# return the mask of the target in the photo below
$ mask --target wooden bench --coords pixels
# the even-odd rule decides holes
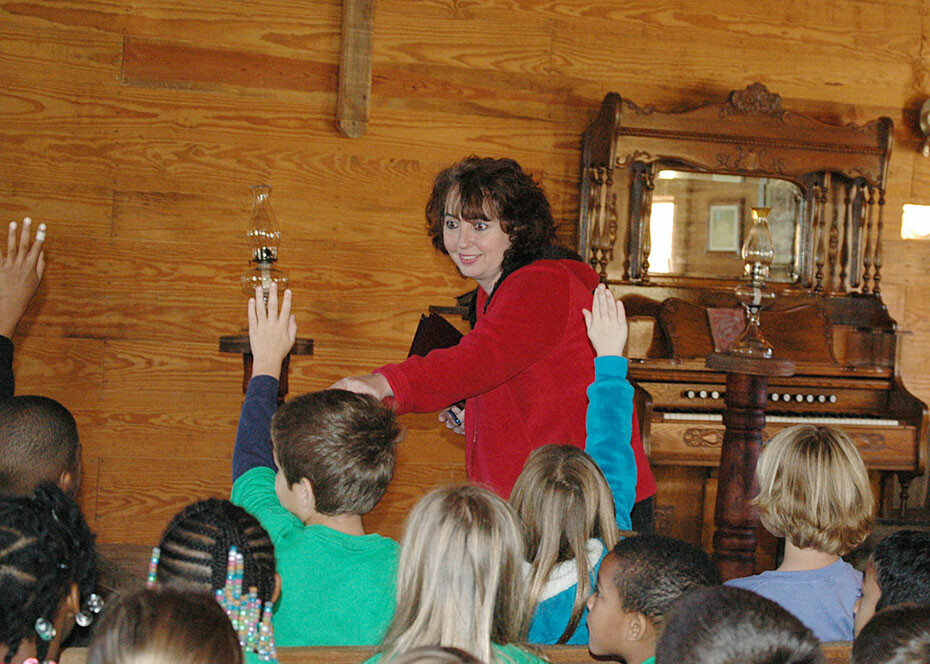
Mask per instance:
[[[299,647],[278,649],[278,659],[281,664],[357,664],[363,662],[373,654],[375,649],[371,647],[352,646],[354,647]],[[545,646],[540,649],[544,657],[553,664],[586,664],[597,661],[589,653],[586,646]],[[850,659],[851,642],[824,643],[823,650],[827,664],[848,664]],[[85,664],[87,655],[86,648],[72,648],[65,651],[58,664]]]

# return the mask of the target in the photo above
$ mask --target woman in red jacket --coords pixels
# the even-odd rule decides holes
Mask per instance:
[[[332,387],[371,394],[380,400],[392,396],[398,413],[442,411],[439,419],[466,436],[467,476],[507,498],[531,450],[550,443],[585,446],[586,389],[594,380],[594,352],[587,337],[581,309],[591,307],[592,292],[599,282],[597,274],[574,253],[554,245],[555,226],[547,199],[540,186],[513,160],[470,157],[439,173],[426,209],[429,233],[436,248],[449,255],[463,276],[477,281],[474,328],[456,346],[381,367],[370,375],[342,379]],[[633,446],[638,466],[637,502],[652,497],[655,485],[638,433],[634,414]],[[449,405],[466,399],[464,413]],[[610,483],[610,468],[602,468]]]

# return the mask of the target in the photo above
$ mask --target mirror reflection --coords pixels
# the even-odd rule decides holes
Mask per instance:
[[[649,273],[718,278],[727,275],[737,279],[743,271],[740,249],[751,221],[751,207],[771,207],[768,220],[775,245],[775,257],[771,267],[769,281],[797,282],[799,270],[797,261],[804,198],[798,186],[791,182],[777,179],[703,173],[667,169],[659,171],[655,179],[650,218],[651,250],[649,256]]]

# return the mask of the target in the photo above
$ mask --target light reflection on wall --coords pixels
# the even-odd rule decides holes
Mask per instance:
[[[903,207],[901,237],[904,239],[930,239],[930,206],[924,205],[905,204]]]
[[[671,273],[672,267],[673,232],[675,209],[675,203],[671,201],[660,201],[653,201],[650,217],[650,227],[651,249],[649,257],[649,273]]]

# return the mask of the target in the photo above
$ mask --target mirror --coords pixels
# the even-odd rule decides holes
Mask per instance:
[[[833,125],[783,108],[780,96],[758,83],[732,91],[725,102],[661,111],[652,106],[641,107],[610,92],[582,137],[577,250],[608,283],[641,286],[731,288],[743,275],[739,252],[753,206],[773,208],[768,218],[777,254],[768,281],[781,290],[806,290],[813,293],[879,293],[883,258],[882,243],[886,180],[894,126],[889,118],[879,118],[864,125]]]
[[[739,278],[743,270],[740,250],[751,219],[750,209],[755,206],[772,208],[768,219],[775,246],[775,256],[769,276],[770,281],[793,283],[800,278],[797,249],[800,245],[804,198],[798,186],[791,182],[773,178],[715,174],[669,169],[662,169],[656,173],[651,205],[649,270],[651,274],[675,275],[707,278],[724,277]]]

